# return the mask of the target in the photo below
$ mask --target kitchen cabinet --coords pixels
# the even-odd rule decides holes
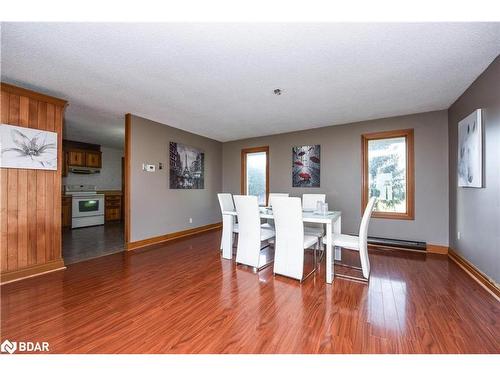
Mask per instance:
[[[89,168],[102,168],[102,159],[101,146],[97,144],[93,144],[68,140],[64,139],[63,142],[63,158],[66,159],[65,165],[66,167]]]
[[[62,199],[62,208],[61,212],[62,216],[62,227],[65,228],[70,228],[72,223],[72,197],[70,196],[63,196]]]
[[[121,193],[105,193],[105,222],[117,221],[121,220],[122,214],[122,198]]]
[[[85,165],[85,151],[75,150],[70,150],[67,152],[68,158],[68,165],[71,166],[75,166],[84,167]]]
[[[88,150],[75,150],[71,149],[67,151],[67,165],[71,167],[79,167],[98,168],[102,168],[102,159],[100,151]]]
[[[102,165],[101,152],[87,151],[85,153],[85,165],[86,167],[97,168],[101,168]]]

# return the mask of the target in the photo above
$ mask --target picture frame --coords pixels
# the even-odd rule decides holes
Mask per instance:
[[[296,146],[292,147],[292,187],[315,188],[320,188],[321,156],[321,145],[303,145],[301,146]]]
[[[0,167],[4,168],[27,169],[50,170],[57,170],[58,162],[58,136],[56,132],[5,124],[0,124]]]
[[[204,153],[200,150],[194,147],[175,142],[170,142],[169,147],[170,160],[169,183],[170,189],[204,189]]]
[[[457,175],[459,187],[476,188],[483,188],[483,134],[482,113],[482,109],[478,109],[458,122],[458,156]]]

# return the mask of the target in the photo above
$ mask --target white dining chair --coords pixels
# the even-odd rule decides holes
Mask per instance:
[[[317,202],[325,203],[326,199],[326,194],[303,194],[302,199],[302,206],[303,210],[311,211],[312,209],[313,211],[317,210]],[[324,224],[319,224],[310,223],[304,226],[304,232],[309,235],[317,236],[319,243],[319,248],[323,249],[322,242],[323,236],[325,235]]]
[[[302,282],[313,273],[316,271],[316,259],[315,260],[313,270],[303,278],[304,270],[304,255],[305,249],[315,246],[319,239],[315,236],[304,234],[304,229],[302,217],[302,210],[300,198],[296,198],[276,197],[273,202],[273,214],[275,222],[275,246],[274,273],[296,279]],[[314,257],[316,258],[316,251],[314,251]]]
[[[288,197],[289,195],[289,193],[270,193],[269,195],[268,202],[268,206],[272,208],[273,200],[278,197]],[[262,227],[265,228],[274,230],[274,220],[272,219],[268,219],[267,218],[266,223],[262,224]]]
[[[270,265],[272,261],[262,265],[259,264],[261,251],[261,243],[273,238],[276,233],[272,230],[261,227],[259,206],[257,196],[235,195],[234,199],[239,225],[237,252],[236,259],[236,263],[246,265],[252,267],[258,271]]]
[[[269,205],[272,209],[272,206],[274,198],[281,197],[289,197],[289,193],[270,193],[269,196],[268,203],[268,207]]]
[[[228,193],[219,193],[217,194],[221,212],[225,211],[234,211],[235,209],[232,194]],[[238,224],[234,222],[233,227],[233,232],[232,236],[238,233]],[[223,228],[220,248],[222,251],[222,243],[223,243],[222,239],[224,236],[224,228]]]
[[[359,235],[357,236],[333,233],[333,246],[347,249],[357,251],[359,252],[361,268],[335,262],[338,264],[352,268],[361,269],[363,274],[364,279],[348,275],[336,275],[344,278],[364,281],[368,281],[370,273],[370,264],[368,254],[368,248],[367,244],[368,234],[368,226],[376,199],[376,197],[371,197],[365,209],[361,222],[359,230]]]

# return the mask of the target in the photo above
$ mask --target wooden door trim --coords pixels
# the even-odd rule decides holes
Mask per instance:
[[[246,196],[246,155],[250,153],[265,152],[266,154],[266,207],[268,203],[269,191],[269,146],[261,146],[257,147],[246,148],[241,150],[241,174],[240,178],[241,188],[241,194]]]
[[[365,134],[361,134],[361,150],[362,154],[361,161],[362,182],[361,187],[361,217],[368,202],[368,190],[369,186],[368,167],[368,140],[383,139],[399,137],[405,137],[407,150],[406,167],[406,184],[407,188],[406,213],[379,212],[373,211],[371,217],[377,218],[407,220],[414,220],[415,214],[415,185],[414,176],[415,172],[414,167],[414,129],[404,129],[402,130],[395,130],[380,132]]]
[[[127,113],[125,116],[125,141],[124,164],[124,169],[122,172],[124,175],[124,200],[122,208],[124,212],[124,225],[125,249],[129,250],[129,245],[131,241],[130,234],[130,222],[131,218],[130,209],[130,199],[131,191],[130,193],[131,175],[130,165],[131,155],[131,114]]]

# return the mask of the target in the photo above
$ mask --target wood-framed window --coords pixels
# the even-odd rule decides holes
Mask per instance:
[[[378,197],[371,217],[393,219],[414,220],[414,134],[413,129],[398,130],[366,134],[361,135],[362,142],[362,213],[365,208],[370,197],[374,196]]]
[[[269,146],[263,146],[261,147],[257,147],[242,149],[241,152],[241,193],[245,195],[254,195],[258,197],[259,205],[263,206],[267,205],[269,192]]]

